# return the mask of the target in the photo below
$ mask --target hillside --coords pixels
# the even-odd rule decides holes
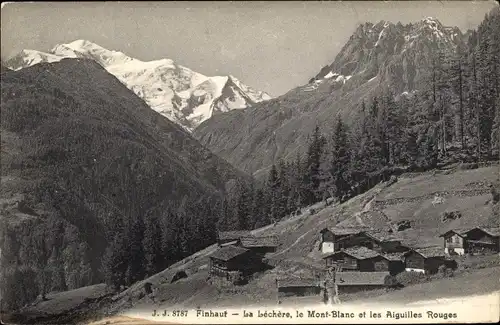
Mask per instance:
[[[207,267],[208,256],[218,248],[214,245],[198,252],[151,277],[136,283],[126,290],[116,295],[99,311],[99,315],[139,311],[146,306],[150,309],[153,305],[161,309],[165,307],[172,310],[178,307],[190,308],[215,306],[219,308],[244,305],[248,307],[276,303],[275,282],[276,275],[305,275],[322,274],[324,265],[319,252],[320,230],[327,226],[342,225],[363,225],[382,230],[402,220],[410,220],[411,228],[394,233],[405,243],[414,247],[442,246],[442,239],[437,236],[447,229],[475,226],[500,226],[499,206],[490,204],[491,196],[485,184],[494,179],[498,179],[499,165],[473,169],[465,169],[461,166],[426,173],[404,174],[394,183],[380,183],[371,190],[340,205],[326,207],[321,203],[303,210],[302,214],[281,220],[274,224],[252,231],[256,234],[263,235],[274,234],[280,236],[280,245],[276,253],[270,253],[267,257],[275,268],[258,275],[246,285],[221,290],[207,283],[208,271]],[[455,287],[450,295],[476,294],[488,292],[500,289],[496,287]],[[425,294],[418,290],[419,286],[411,286],[396,294],[411,302],[417,299],[425,299]],[[442,211],[459,211],[463,217],[452,221],[441,221]],[[498,278],[499,267],[486,270],[484,276],[488,278]],[[174,283],[170,283],[175,273],[182,270],[189,276]],[[151,282],[154,294],[144,296],[143,287],[145,282]],[[439,291],[434,290],[432,294],[435,298],[447,296],[447,290]],[[349,299],[366,299],[366,294]],[[475,269],[463,276],[475,276]],[[371,217],[385,215],[386,219],[382,220]],[[36,307],[27,307],[27,312]],[[436,195],[443,199],[435,200]],[[410,291],[410,297],[404,293]],[[475,281],[482,277],[475,277]]]
[[[206,76],[180,65],[169,59],[163,59],[145,62],[128,56],[122,52],[109,50],[89,41],[83,40],[77,40],[67,44],[59,44],[47,53],[34,50],[24,50],[7,61],[5,65],[17,70],[44,62],[57,62],[65,58],[87,58],[95,61],[116,77],[137,95],[141,98],[154,110],[185,128],[186,130],[191,131],[201,123],[216,114],[252,106],[257,103],[271,98],[267,93],[250,88],[233,76]]]
[[[498,65],[498,58],[493,54],[481,54],[482,47],[477,44],[484,43],[484,51],[498,48],[500,42],[493,36],[498,34],[500,17],[499,10],[494,10],[477,32],[462,33],[458,28],[444,26],[437,20],[429,17],[407,25],[385,21],[360,24],[330,65],[326,66],[306,84],[296,88],[281,96],[243,110],[229,112],[215,117],[201,124],[194,132],[195,137],[214,152],[220,155],[239,168],[259,175],[279,159],[291,160],[299,153],[303,154],[307,150],[308,138],[316,126],[327,131],[332,130],[339,117],[351,127],[357,127],[365,114],[363,103],[369,106],[376,96],[379,103],[386,101],[380,98],[390,91],[390,97],[407,116],[424,116],[435,110],[439,117],[431,117],[421,133],[426,132],[430,125],[440,128],[444,124],[448,129],[446,137],[450,143],[459,141],[461,136],[470,138],[474,136],[475,122],[469,122],[462,130],[456,121],[474,117],[472,97],[478,86],[482,89],[493,88],[490,94],[484,97],[489,103],[484,107],[493,107],[499,88],[489,83],[479,86],[472,78],[472,71],[484,70],[480,75],[488,75],[487,79],[497,86],[498,73],[488,67]],[[495,113],[485,112],[489,120],[493,120]],[[488,127],[482,136],[489,139],[490,128]],[[404,128],[413,129],[411,123]],[[457,86],[457,79],[462,83]]]
[[[3,295],[4,302],[15,307],[32,300],[41,292],[60,291],[102,282],[104,261],[125,248],[116,246],[111,251],[105,250],[123,236],[127,238],[123,245],[141,240],[142,233],[125,233],[131,229],[138,230],[144,225],[146,233],[148,227],[176,233],[179,228],[178,222],[198,222],[210,225],[207,218],[213,218],[209,209],[200,206],[222,197],[234,182],[248,177],[202,146],[179,126],[149,108],[143,101],[94,61],[83,59],[65,59],[57,63],[42,63],[21,70],[2,73],[1,114],[1,214],[2,272],[2,287],[7,288]],[[205,228],[192,227],[200,232],[197,245],[204,245]],[[162,245],[169,246],[170,258],[175,259],[177,252],[166,240]],[[163,255],[161,251],[154,251],[152,256]],[[174,237],[164,235],[165,239],[175,240]],[[109,268],[118,263],[110,261]],[[158,224],[151,224],[153,216]]]

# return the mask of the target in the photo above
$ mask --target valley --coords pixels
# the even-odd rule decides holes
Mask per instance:
[[[140,322],[152,311],[222,308],[273,308],[313,305],[341,305],[398,304],[404,306],[460,299],[493,299],[500,294],[500,9],[496,6],[471,30],[444,25],[436,18],[426,17],[405,23],[382,20],[357,23],[350,37],[309,81],[275,98],[249,86],[227,72],[216,76],[204,75],[168,59],[143,61],[119,51],[109,50],[80,36],[73,42],[61,41],[48,52],[26,49],[2,62],[1,69],[0,305],[2,320],[16,324],[132,324]],[[235,58],[227,48],[221,47],[217,64],[230,65]]]
[[[464,228],[477,225],[496,227],[500,226],[499,206],[489,203],[491,195],[478,192],[457,196],[450,193],[434,209],[430,210],[436,190],[458,191],[498,177],[498,165],[465,170],[458,166],[453,169],[417,174],[401,175],[394,184],[381,183],[372,189],[341,204],[325,207],[322,203],[303,209],[299,216],[285,218],[272,225],[251,231],[256,235],[278,235],[280,244],[277,251],[266,256],[275,268],[257,275],[246,285],[222,289],[208,283],[208,257],[217,250],[217,245],[212,245],[152,276],[134,284],[127,289],[106,299],[96,315],[139,315],[144,308],[168,309],[185,308],[237,308],[243,305],[247,308],[277,305],[275,281],[277,276],[289,275],[306,277],[311,274],[323,274],[324,266],[319,249],[320,241],[320,230],[328,226],[370,226],[378,229],[403,219],[410,220],[413,227],[397,233],[406,244],[416,247],[442,246],[442,238],[437,237],[445,230],[455,228]],[[409,285],[403,289],[394,291],[376,290],[341,296],[341,301],[346,304],[372,303],[375,296],[377,303],[396,300],[405,304],[421,300],[457,296],[484,294],[500,291],[497,280],[500,275],[500,260],[497,255],[459,259],[459,269],[453,278],[434,277],[426,282]],[[318,296],[306,297],[290,297],[282,302],[283,306],[294,306],[298,303],[311,304],[321,303]],[[27,315],[39,309],[48,314],[50,308],[50,300],[26,308]],[[443,211],[461,211],[461,219],[443,222],[441,216]],[[180,271],[185,271],[188,277],[170,284],[173,276]],[[380,209],[372,203],[390,199],[398,197],[398,201],[389,201]],[[144,294],[144,283],[151,283],[153,290],[152,294]],[[387,220],[378,220],[370,217],[382,213],[387,216]],[[56,294],[52,297],[56,302],[65,297]],[[423,200],[412,200],[416,197],[428,197]]]

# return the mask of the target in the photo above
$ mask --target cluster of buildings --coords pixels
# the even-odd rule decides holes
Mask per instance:
[[[500,228],[488,228],[476,227],[464,231],[450,230],[439,236],[444,238],[443,247],[413,248],[403,245],[400,240],[388,233],[373,232],[369,230],[349,229],[326,228],[321,231],[321,249],[327,268],[334,266],[341,270],[352,271],[369,272],[388,271],[392,276],[403,271],[412,271],[430,274],[436,273],[441,265],[447,266],[448,256],[483,253],[500,253]]]
[[[314,276],[307,278],[291,274],[276,280],[278,296],[306,296],[324,294],[326,300],[330,300],[340,292],[352,292],[399,286],[394,276],[404,271],[411,271],[432,274],[437,272],[441,266],[455,268],[456,264],[449,256],[491,252],[500,253],[500,228],[487,228],[477,227],[466,230],[450,230],[440,235],[443,239],[443,247],[414,248],[406,246],[393,233],[354,228],[324,228],[320,233],[320,246],[321,258],[324,262],[324,268]],[[255,236],[246,231],[232,231],[228,232],[220,232],[218,238],[219,249],[210,256],[210,272],[211,278],[221,284],[230,285],[247,282],[254,273],[270,268],[265,259],[265,254],[275,252],[279,244],[279,238],[275,236]]]

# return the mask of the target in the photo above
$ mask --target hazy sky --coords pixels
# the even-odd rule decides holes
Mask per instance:
[[[357,26],[367,21],[376,22],[383,20],[406,23],[419,20],[428,16],[438,18],[444,25],[457,26],[463,30],[476,27],[490,9],[497,5],[494,1],[393,1],[293,2],[130,2],[32,3],[2,4],[1,17],[1,56],[4,61],[23,49],[33,49],[47,51],[59,43],[67,43],[77,39],[86,39],[112,50],[119,50],[130,56],[143,60],[168,58],[205,75],[234,75],[246,84],[276,96],[305,83],[325,65],[331,63]]]

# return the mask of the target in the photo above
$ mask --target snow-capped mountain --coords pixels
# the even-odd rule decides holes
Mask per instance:
[[[89,41],[78,40],[68,44],[59,44],[47,53],[34,50],[24,50],[6,63],[10,68],[17,70],[43,62],[56,62],[66,58],[82,58],[91,59],[97,62],[146,102],[153,109],[190,131],[215,114],[222,112],[249,107],[256,103],[271,99],[267,93],[256,90],[243,84],[233,76],[217,76],[211,77],[198,73],[180,65],[169,59],[164,59],[145,62],[128,56],[122,52],[109,50]]]

